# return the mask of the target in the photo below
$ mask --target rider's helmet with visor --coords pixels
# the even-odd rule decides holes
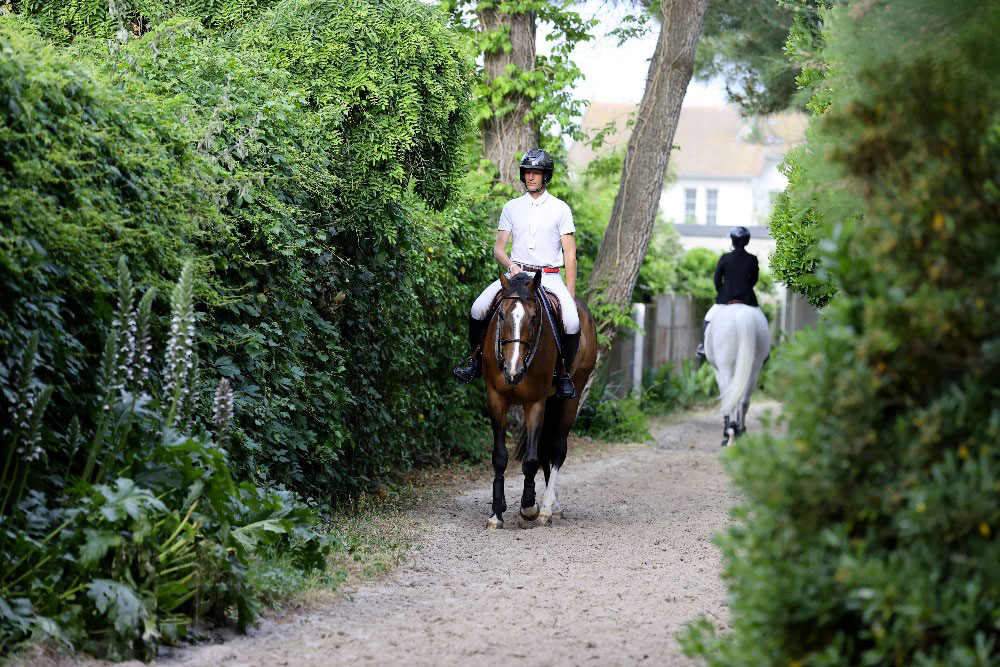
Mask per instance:
[[[523,154],[519,166],[520,181],[525,184],[525,169],[538,169],[543,171],[543,184],[547,185],[552,177],[554,169],[554,161],[548,153],[540,149],[530,149]]]

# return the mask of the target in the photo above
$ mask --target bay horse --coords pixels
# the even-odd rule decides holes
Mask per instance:
[[[523,404],[525,429],[514,457],[522,462],[524,481],[520,515],[524,520],[550,524],[553,514],[559,514],[556,485],[558,473],[566,458],[568,434],[576,419],[580,396],[596,363],[597,347],[596,327],[590,311],[580,298],[575,298],[581,325],[580,347],[570,371],[577,399],[561,399],[554,397],[554,374],[559,357],[556,340],[557,299],[553,296],[547,310],[540,301],[549,295],[540,285],[542,273],[521,272],[510,278],[501,275],[501,291],[483,342],[483,370],[487,393],[487,406],[492,425],[494,440],[492,463],[494,471],[492,513],[487,523],[489,529],[503,528],[503,513],[507,508],[504,491],[504,475],[508,462],[506,435],[508,409],[512,405]],[[534,479],[540,465],[543,469],[546,485],[540,508],[536,503]]]
[[[746,415],[750,401],[750,396],[756,386],[760,371],[769,354],[770,348],[770,335],[766,318],[760,309],[737,302],[718,307],[705,333],[705,350],[707,360],[712,364],[721,396],[721,407],[724,418],[724,433],[722,446],[727,446],[746,430]]]

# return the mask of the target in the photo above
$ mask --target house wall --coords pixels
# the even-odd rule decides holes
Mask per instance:
[[[759,176],[754,179],[752,184],[753,198],[752,224],[764,225],[768,223],[774,197],[779,192],[783,191],[787,185],[787,178],[777,169],[782,159],[778,158],[768,158],[764,169]]]
[[[689,188],[696,189],[696,224],[706,224],[707,195],[705,190],[712,189],[718,190],[717,209],[717,224],[730,227],[737,225],[748,226],[752,224],[753,200],[752,183],[750,179],[700,179],[683,177],[673,180],[664,190],[661,196],[660,209],[663,217],[667,220],[682,224],[685,220],[685,190]]]

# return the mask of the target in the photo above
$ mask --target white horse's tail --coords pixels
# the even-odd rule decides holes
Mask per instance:
[[[735,316],[735,325],[737,345],[737,355],[732,379],[721,398],[722,415],[732,415],[749,390],[752,377],[756,350],[756,326],[753,308],[745,306],[737,309]]]

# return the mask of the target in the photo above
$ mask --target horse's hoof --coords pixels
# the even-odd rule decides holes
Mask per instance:
[[[529,507],[522,507],[519,513],[522,519],[529,521],[534,521],[538,517],[539,513],[539,509],[538,505],[534,505]]]
[[[551,525],[553,515],[549,512],[539,512],[537,519],[538,525]]]
[[[492,517],[487,521],[487,526],[486,526],[488,530],[498,530],[503,528],[504,524],[503,520]]]

